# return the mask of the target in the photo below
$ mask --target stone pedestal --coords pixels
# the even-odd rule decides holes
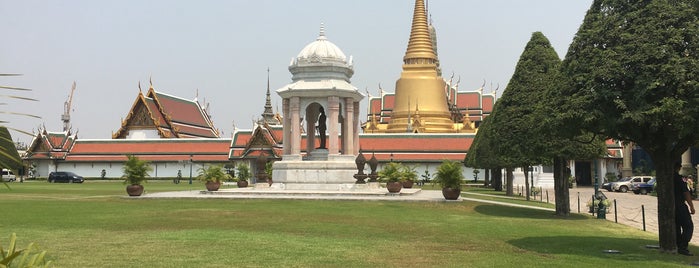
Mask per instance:
[[[329,161],[306,161],[288,160],[278,161],[273,164],[273,175],[275,188],[279,188],[289,190],[326,190],[349,191],[357,188],[353,176],[356,172],[356,166],[350,155],[348,162],[343,158],[330,157]],[[287,159],[285,155],[283,159]],[[342,160],[340,161],[332,161],[334,160]]]
[[[313,161],[324,161],[328,160],[328,149],[316,149],[312,151],[308,157],[308,160]]]

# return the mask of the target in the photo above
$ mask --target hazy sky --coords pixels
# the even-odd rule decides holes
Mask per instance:
[[[146,93],[150,76],[157,91],[191,99],[199,92],[199,102],[209,102],[214,125],[228,138],[233,132],[233,121],[239,129],[251,129],[253,121],[263,112],[269,67],[273,108],[281,109],[281,98],[273,91],[291,82],[288,65],[302,48],[318,36],[320,24],[324,23],[328,39],[354,58],[355,72],[351,82],[364,93],[367,88],[372,95],[377,95],[379,83],[387,92],[393,92],[398,78],[409,35],[414,4],[414,0],[354,0],[350,1],[292,0],[200,1],[136,0],[95,1],[90,0],[0,0],[0,73],[21,73],[21,77],[0,77],[0,85],[31,88],[31,92],[2,92],[40,99],[36,102],[3,99],[3,110],[38,115],[41,119],[4,115],[10,126],[31,132],[44,124],[49,131],[62,131],[61,115],[73,81],[77,82],[70,122],[80,139],[105,139],[117,130],[133,104],[138,92],[138,81]],[[439,59],[445,76],[461,77],[460,90],[475,90],[485,82],[487,93],[500,84],[499,97],[506,86],[525,45],[534,31],[542,31],[562,59],[592,0],[431,0],[428,6],[437,31]],[[29,143],[31,137],[13,132],[13,139]],[[367,103],[363,100],[361,106],[363,119]]]

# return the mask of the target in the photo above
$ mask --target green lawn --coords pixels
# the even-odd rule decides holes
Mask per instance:
[[[672,267],[685,266],[699,259],[684,256],[660,253],[644,246],[656,243],[656,234],[582,215],[561,219],[545,211],[506,207],[468,201],[447,203],[437,202],[315,201],[287,200],[181,199],[134,199],[125,197],[125,187],[122,183],[89,181],[83,184],[51,184],[44,182],[11,183],[12,191],[0,186],[0,201],[3,209],[0,224],[0,245],[6,246],[11,233],[17,233],[19,245],[23,247],[33,241],[49,252],[47,258],[53,261],[55,267],[634,267],[639,266]],[[191,185],[185,181],[178,185],[167,182],[152,182],[145,184],[146,192],[205,189],[199,181]],[[622,254],[602,253],[607,249],[621,250]]]

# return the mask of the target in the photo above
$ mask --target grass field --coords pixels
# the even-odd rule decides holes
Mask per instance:
[[[498,206],[469,201],[452,203],[430,202],[328,201],[206,199],[132,199],[125,196],[125,186],[118,182],[89,181],[83,184],[51,184],[43,182],[10,183],[12,191],[0,186],[1,217],[0,224],[0,245],[5,246],[11,233],[17,233],[19,245],[23,247],[33,241],[49,252],[47,258],[53,261],[55,267],[635,267],[639,266],[672,267],[685,266],[699,259],[680,255],[664,254],[644,246],[657,244],[657,234],[581,215],[560,219],[545,211]],[[199,181],[191,185],[185,181],[177,185],[167,182],[152,182],[145,184],[146,192],[205,189]],[[608,249],[621,250],[621,254],[603,253]]]

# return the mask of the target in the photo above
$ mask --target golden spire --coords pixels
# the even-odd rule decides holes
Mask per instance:
[[[404,132],[411,125],[410,114],[411,110],[410,103],[415,103],[420,99],[420,115],[424,132],[431,133],[445,133],[454,132],[454,123],[451,119],[451,114],[447,105],[447,98],[445,90],[447,86],[438,69],[438,59],[433,46],[433,42],[428,23],[424,0],[416,0],[409,42],[403,61],[401,77],[396,81],[395,100],[395,105],[391,115],[391,119],[386,131],[392,133]]]
[[[425,8],[424,0],[416,0],[412,23],[412,27],[407,50],[403,59],[405,64],[435,64],[436,67],[437,56],[436,56],[428,23]]]

